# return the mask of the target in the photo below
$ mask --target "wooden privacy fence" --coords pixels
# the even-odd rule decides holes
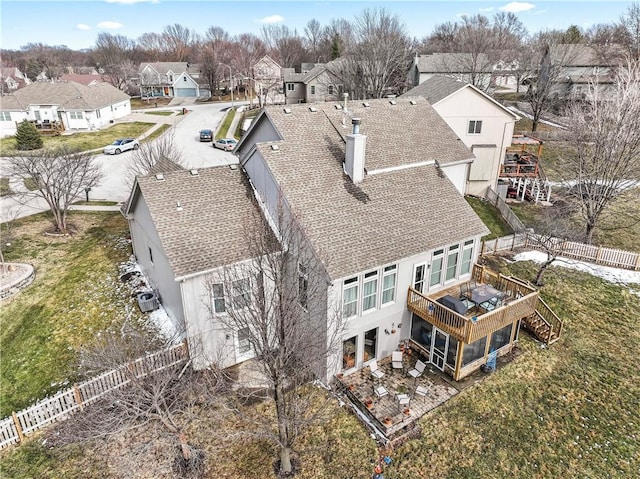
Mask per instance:
[[[504,220],[508,223],[512,230],[516,232],[522,232],[526,230],[525,226],[522,222],[510,208],[507,204],[494,190],[489,187],[485,194],[486,201],[495,206],[499,211]]]
[[[549,238],[529,232],[525,232],[490,240],[483,241],[480,255],[495,253],[499,251],[512,250],[518,248],[530,248],[546,252],[550,245],[554,254],[582,261],[613,267],[637,271],[640,270],[640,254],[626,251],[564,240],[559,238]]]
[[[91,404],[110,391],[124,386],[129,383],[132,377],[139,378],[166,368],[186,362],[188,358],[187,347],[184,342],[168,349],[145,356],[125,365],[84,382],[75,385],[35,404],[0,421],[0,449],[12,444],[21,442],[24,436],[42,428],[50,423],[65,419],[75,411],[82,410],[85,405]]]

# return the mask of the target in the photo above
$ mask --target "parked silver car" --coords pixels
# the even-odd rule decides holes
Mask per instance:
[[[237,140],[230,138],[226,138],[222,139],[219,139],[215,141],[214,146],[216,148],[222,149],[226,151],[230,151],[234,149],[237,143]]]
[[[133,138],[121,138],[116,140],[111,144],[105,147],[103,151],[104,154],[119,154],[124,151],[131,150],[137,150],[140,146],[137,140]]]

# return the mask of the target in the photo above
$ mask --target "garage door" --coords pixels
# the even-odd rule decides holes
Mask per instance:
[[[196,89],[194,88],[192,89],[176,89],[176,97],[196,97]]]

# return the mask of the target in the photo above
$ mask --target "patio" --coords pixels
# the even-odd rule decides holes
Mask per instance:
[[[369,367],[365,367],[347,376],[337,377],[338,381],[343,385],[347,395],[386,437],[390,437],[449,399],[459,392],[445,377],[442,373],[431,368],[426,359],[413,348],[410,353],[403,354],[403,369],[393,369],[391,356],[378,361],[378,368],[385,374],[379,379],[375,379],[371,374]],[[415,379],[408,375],[408,371],[413,368],[418,359],[424,362],[427,366],[422,375]],[[400,404],[396,398],[396,394],[407,394],[409,401],[408,407]],[[378,398],[374,392],[374,387],[383,386],[389,394]],[[422,396],[416,393],[416,387],[426,388],[426,395]],[[366,405],[371,400],[370,407]]]

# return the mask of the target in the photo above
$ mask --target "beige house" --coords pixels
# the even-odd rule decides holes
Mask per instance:
[[[418,96],[425,98],[464,144],[472,151],[475,158],[472,163],[457,165],[458,170],[464,170],[455,176],[459,191],[465,194],[483,196],[488,186],[496,192],[501,163],[503,163],[507,147],[511,145],[514,126],[519,117],[479,89],[467,83],[463,83],[449,77],[441,76],[432,76],[400,97],[405,98]],[[426,129],[431,126],[425,120],[422,125]]]
[[[292,67],[283,69],[283,78],[286,104],[308,103],[332,101],[339,100],[342,92],[342,86],[338,79],[332,74],[325,64],[304,64],[312,68],[297,74]]]

